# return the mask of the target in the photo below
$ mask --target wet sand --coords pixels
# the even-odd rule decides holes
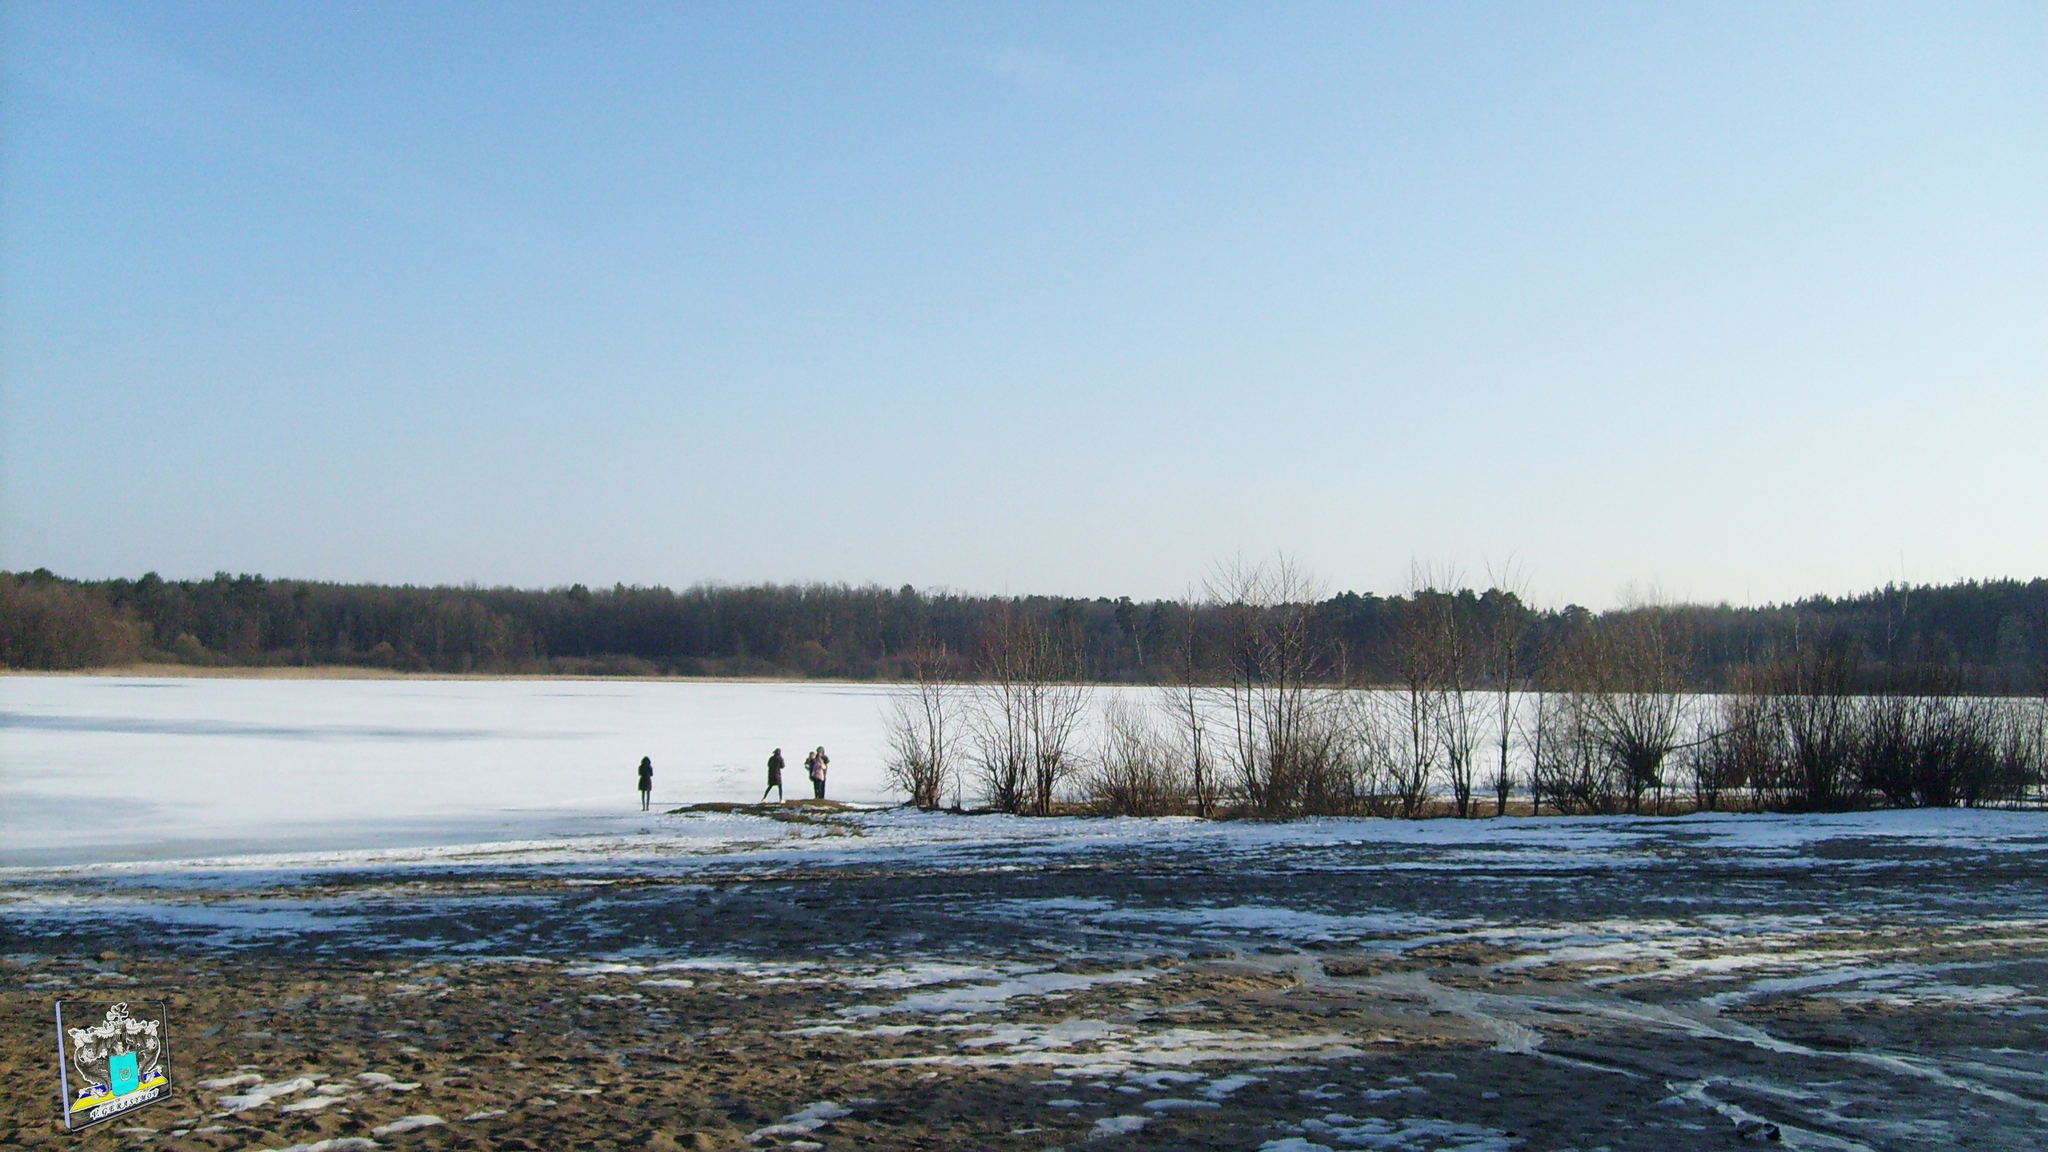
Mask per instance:
[[[17,871],[4,882],[1,1068],[15,1089],[0,1100],[0,1144],[157,1148],[432,1148],[1335,1149],[1694,1149],[1772,1142],[1815,1148],[2034,1148],[2048,1118],[2048,822],[2005,824],[1999,847],[1876,834],[1813,837],[1736,856],[1683,820],[1588,827],[1584,846],[1384,834],[1373,823],[1273,831],[1261,841],[973,839],[946,849],[861,847],[889,832],[886,816],[837,812],[800,821],[809,856],[792,856],[770,820],[758,845],[528,863],[494,854],[472,862],[210,872]],[[56,1130],[49,1005],[56,996],[169,999],[177,1098],[78,1137]]]

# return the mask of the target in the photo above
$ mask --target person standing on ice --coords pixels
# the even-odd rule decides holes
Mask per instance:
[[[823,747],[819,746],[811,755],[807,763],[808,773],[814,788],[814,799],[824,800],[829,759]]]
[[[643,756],[638,768],[638,787],[641,797],[643,812],[650,809],[653,768],[649,757]]]
[[[765,803],[769,791],[777,792],[779,802],[786,802],[786,797],[783,793],[783,781],[782,776],[785,765],[781,750],[778,746],[767,760],[767,786],[760,801]]]

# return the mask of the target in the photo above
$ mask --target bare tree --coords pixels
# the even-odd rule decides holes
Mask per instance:
[[[1565,677],[1562,658],[1571,650],[1569,639],[1553,636],[1536,655],[1533,674],[1528,683],[1529,706],[1518,719],[1517,726],[1527,752],[1532,815],[1540,815],[1552,773],[1556,751],[1551,742],[1560,730],[1561,699],[1556,689],[1562,687]],[[1580,625],[1580,618],[1566,617],[1570,625]],[[1564,810],[1553,795],[1553,805],[1560,813]]]
[[[1665,760],[1678,745],[1688,682],[1689,650],[1682,622],[1673,612],[1644,604],[1601,620],[1589,635],[1590,647],[1580,665],[1584,690],[1578,703],[1586,709],[1589,733],[1599,743],[1614,783],[1627,798],[1627,811],[1639,813],[1644,792],[1663,789]]]
[[[1695,806],[1709,811],[1720,810],[1726,797],[1752,785],[1760,787],[1775,776],[1782,757],[1779,725],[1769,697],[1763,693],[1759,678],[1750,670],[1742,667],[1732,677],[1727,691],[1715,698],[1711,706],[1698,709],[1693,724],[1693,737],[1684,753],[1692,776]]]
[[[1089,695],[1081,676],[1081,661],[1073,638],[1023,613],[1014,602],[1002,601],[992,614],[983,635],[971,728],[975,762],[980,771],[985,799],[996,810],[1050,815],[1060,786],[1074,770],[1072,744]]]
[[[1206,686],[1201,670],[1201,640],[1192,590],[1175,611],[1164,677],[1161,682],[1161,708],[1171,719],[1181,762],[1187,767],[1191,797],[1197,816],[1208,819],[1214,812],[1217,798],[1209,715],[1205,703]]]
[[[982,633],[976,667],[978,681],[974,686],[970,726],[974,762],[979,774],[983,799],[989,807],[1013,814],[1022,810],[1031,758],[1028,720],[1025,714],[1025,661],[1018,649],[1025,642],[1019,634],[1024,628],[1011,601],[1000,601],[995,607]]]
[[[1392,703],[1409,730],[1403,739],[1398,722],[1383,728],[1399,741],[1400,786],[1404,796],[1403,815],[1419,815],[1438,773],[1450,788],[1458,816],[1471,817],[1477,764],[1477,718],[1484,701],[1477,674],[1484,654],[1476,624],[1479,602],[1453,569],[1434,571],[1418,564],[1412,569],[1409,593],[1400,613],[1395,646],[1401,692]]]
[[[1251,809],[1268,816],[1339,810],[1349,805],[1349,781],[1342,764],[1341,699],[1323,680],[1326,661],[1316,642],[1312,615],[1323,594],[1320,586],[1306,571],[1284,556],[1271,564],[1250,565],[1241,559],[1218,566],[1208,583],[1209,598],[1225,626],[1225,683],[1215,690],[1231,736],[1230,758],[1241,791]]]
[[[1587,664],[1591,659],[1590,621],[1580,619],[1571,633],[1551,651],[1538,682],[1547,687],[1535,700],[1533,731],[1530,738],[1532,752],[1531,785],[1538,804],[1547,796],[1558,814],[1613,812],[1617,806],[1608,763],[1596,731]]]
[[[1173,749],[1151,726],[1144,711],[1127,698],[1112,697],[1104,710],[1104,740],[1099,760],[1082,774],[1085,794],[1092,807],[1106,815],[1155,816],[1183,810],[1187,797],[1187,780]]]
[[[891,783],[909,794],[911,805],[932,810],[942,805],[945,788],[954,776],[964,725],[959,685],[954,681],[951,655],[942,647],[915,649],[905,660],[911,678],[891,694],[887,733],[890,755],[885,768]]]
[[[1398,683],[1384,700],[1389,715],[1383,716],[1377,726],[1389,750],[1393,785],[1399,801],[1399,815],[1407,819],[1420,816],[1428,799],[1438,762],[1445,727],[1441,661],[1427,612],[1412,597],[1399,614],[1394,647]]]
[[[1522,644],[1528,627],[1528,611],[1524,602],[1526,581],[1511,558],[1499,572],[1488,571],[1492,587],[1480,601],[1484,633],[1485,674],[1494,695],[1494,740],[1497,759],[1492,781],[1496,817],[1504,816],[1515,784],[1510,755],[1516,715],[1516,690],[1521,681]]]
[[[1774,669],[1772,686],[1775,710],[1784,731],[1793,785],[1800,808],[1820,811],[1835,810],[1855,803],[1860,784],[1853,771],[1862,729],[1854,696],[1855,662],[1846,642],[1836,636],[1802,643]]]
[[[1344,734],[1343,763],[1349,778],[1353,809],[1368,816],[1393,817],[1412,811],[1415,802],[1403,786],[1407,750],[1406,739],[1410,731],[1402,710],[1391,702],[1398,698],[1388,692],[1356,687],[1343,695]]]
[[[1439,705],[1435,711],[1442,729],[1440,742],[1446,779],[1450,786],[1459,818],[1472,817],[1476,762],[1476,726],[1474,722],[1480,698],[1474,676],[1476,649],[1472,617],[1475,602],[1455,571],[1445,570],[1441,579],[1412,594],[1422,607],[1429,643],[1437,669]]]

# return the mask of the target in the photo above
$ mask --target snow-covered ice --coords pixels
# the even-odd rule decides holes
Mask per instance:
[[[737,814],[670,818],[661,810],[692,802],[758,800],[768,751],[779,745],[793,762],[819,743],[832,753],[831,796],[878,805],[898,800],[884,779],[886,686],[861,684],[664,681],[191,679],[0,675],[0,865],[234,858],[238,867],[563,861],[744,852],[832,860],[1010,849],[1080,853],[1173,845],[1236,855],[1293,849],[1377,848],[1406,854],[1371,861],[1379,870],[1454,871],[1481,865],[1567,872],[1592,857],[1606,867],[1656,867],[1668,842],[1774,866],[1827,865],[1809,853],[1824,841],[1872,838],[2000,852],[2048,853],[2048,821],[2042,813],[1937,810],[1786,817],[1703,815],[1678,820],[1587,817],[1469,821],[1307,820],[1280,825],[1161,820],[950,819],[918,813],[877,813],[847,828],[797,827]],[[1417,927],[1395,918],[1222,907],[1116,912],[1132,920],[1197,917],[1216,927],[1304,940]],[[642,754],[654,759],[656,812],[639,813],[632,771]],[[1038,911],[1084,913],[1087,900]],[[1144,690],[1098,688],[1099,699]]]
[[[0,685],[0,863],[162,857],[184,854],[496,840],[630,828],[638,809],[634,770],[643,754],[654,760],[656,805],[759,799],[770,749],[780,746],[793,765],[807,749],[823,744],[832,756],[830,795],[861,803],[891,800],[882,772],[884,688],[877,685],[513,679],[294,680],[10,675]]]

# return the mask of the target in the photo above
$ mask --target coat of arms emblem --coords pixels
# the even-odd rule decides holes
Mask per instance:
[[[59,1001],[57,1007],[60,1071],[65,1101],[64,1119],[67,1127],[76,1130],[169,1097],[167,1013],[163,1002],[121,1003]]]

